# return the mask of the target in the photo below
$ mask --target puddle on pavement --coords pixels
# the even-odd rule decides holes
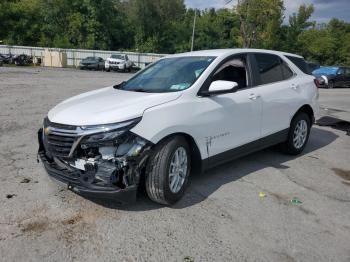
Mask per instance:
[[[350,183],[350,170],[346,170],[337,168],[332,168],[332,169],[336,175],[337,175],[343,179],[344,179],[347,184]]]
[[[350,122],[333,117],[327,116],[323,116],[325,117],[321,117],[317,122],[317,125],[322,126],[328,126],[341,131],[345,131],[347,135],[349,135],[350,137]]]

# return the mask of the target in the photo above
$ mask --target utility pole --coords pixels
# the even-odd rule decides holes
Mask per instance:
[[[194,45],[194,41],[195,33],[196,21],[197,11],[196,9],[194,10],[195,12],[193,26],[192,40],[191,47],[191,52],[193,51]]]

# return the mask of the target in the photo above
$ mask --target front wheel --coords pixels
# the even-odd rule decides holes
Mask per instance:
[[[311,127],[311,122],[310,118],[307,114],[303,112],[299,112],[292,120],[288,135],[287,141],[283,144],[282,145],[282,149],[285,153],[293,155],[297,155],[301,153],[304,149],[308,141]]]
[[[164,205],[172,205],[182,198],[184,194],[191,168],[191,161],[190,150],[187,142],[182,136],[178,136],[166,140],[157,145],[152,156],[151,157],[147,168],[146,181],[146,191],[151,200]]]

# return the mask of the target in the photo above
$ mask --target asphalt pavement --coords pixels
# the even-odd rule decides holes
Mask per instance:
[[[93,201],[77,195],[51,181],[40,164],[36,160],[37,144],[36,133],[49,109],[66,98],[91,90],[115,84],[129,78],[132,74],[84,71],[65,69],[17,68],[0,68],[0,165],[0,261],[219,261],[350,261],[350,138],[346,131],[335,126],[313,126],[309,143],[303,155],[295,157],[284,155],[273,149],[268,149],[231,162],[200,175],[193,176],[184,198],[171,208],[152,203],[145,194],[140,194],[136,203],[123,207],[110,201]],[[350,89],[325,90],[321,89],[320,96],[323,116],[329,116],[350,122]],[[290,202],[294,198],[299,201]]]

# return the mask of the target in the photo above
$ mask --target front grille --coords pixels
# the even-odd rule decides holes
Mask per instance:
[[[61,157],[68,157],[71,151],[75,141],[77,141],[79,137],[77,130],[77,127],[68,125],[64,125],[50,122],[47,122],[45,127],[44,134],[44,142],[46,149],[52,156]],[[49,131],[45,132],[46,128]]]
[[[50,134],[48,136],[47,134],[47,139],[48,149],[53,156],[66,157],[68,157],[74,143],[76,139],[76,135],[69,136],[65,136]]]

